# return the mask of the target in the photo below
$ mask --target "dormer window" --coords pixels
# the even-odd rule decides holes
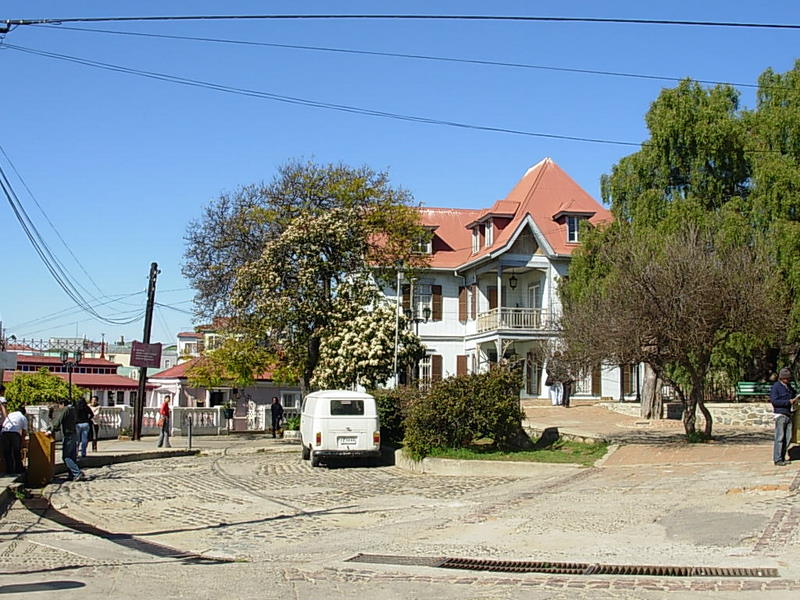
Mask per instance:
[[[424,232],[426,233],[421,234],[416,243],[414,247],[414,252],[416,253],[429,255],[433,253],[432,246],[433,233],[429,231]]]
[[[485,229],[485,245],[488,249],[493,243],[493,223],[491,219],[486,222]]]
[[[572,215],[568,215],[566,218],[567,228],[567,242],[572,243],[579,243],[580,225],[581,221],[585,220],[585,217]]]
[[[476,226],[472,228],[472,252],[475,253],[479,251],[480,247],[480,237],[479,228],[480,227]]]

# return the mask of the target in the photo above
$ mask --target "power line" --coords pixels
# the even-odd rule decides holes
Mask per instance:
[[[136,69],[67,55],[38,50],[6,43],[3,47],[26,53],[111,71],[164,81],[177,84],[208,89],[233,94],[259,98],[290,104],[326,109],[355,114],[419,123],[465,129],[518,135],[541,138],[604,144],[640,147],[640,143],[626,141],[536,132],[509,128],[477,125],[467,123],[382,111],[347,105],[318,101],[214,83],[149,71]]]
[[[183,15],[161,16],[97,17],[54,18],[44,19],[8,19],[4,21],[6,31],[13,27],[26,25],[72,23],[180,21],[262,20],[407,20],[430,21],[489,21],[512,22],[575,23],[679,26],[688,26],[763,29],[800,29],[799,24],[688,20],[593,17],[486,15],[437,15],[415,14],[260,14],[258,15]]]
[[[100,33],[116,35],[225,44],[264,47],[371,56],[442,62],[521,69],[537,70],[650,80],[680,82],[686,78],[679,77],[579,68],[562,67],[503,61],[402,53],[306,45],[288,44],[219,38],[162,34],[52,25],[39,25],[38,28]],[[711,85],[727,85],[748,88],[758,88],[759,84],[742,83],[700,79],[693,79],[699,83]]]
[[[50,321],[58,319],[65,318],[69,315],[79,313],[84,310],[80,307],[72,306],[43,316],[18,323],[12,324],[8,329],[18,330],[27,326],[44,323]],[[120,299],[145,294],[144,289],[133,293],[109,296],[110,299],[95,305],[95,307],[103,306],[109,304],[120,302]],[[134,311],[124,311],[125,313]]]
[[[0,164],[0,189],[7,200],[14,214],[34,249],[53,278],[66,294],[82,309],[96,318],[110,324],[123,325],[132,323],[139,319],[111,319],[103,316],[87,301],[76,287],[69,275],[55,256],[25,210],[7,176],[4,170]]]

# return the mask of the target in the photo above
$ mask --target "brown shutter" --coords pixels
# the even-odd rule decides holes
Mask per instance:
[[[463,322],[467,320],[467,288],[462,286],[459,287],[458,298],[459,303],[458,306],[458,317],[459,321]]]
[[[478,289],[476,284],[473,284],[470,286],[471,290],[471,298],[470,315],[470,319],[475,320],[477,317],[477,293]]]
[[[487,290],[489,305],[489,310],[497,308],[497,286],[488,286]]]
[[[432,382],[441,381],[443,372],[442,368],[443,364],[442,355],[431,355],[431,378]]]
[[[622,374],[623,394],[628,395],[632,393],[632,389],[631,372],[630,365],[621,365]]]
[[[457,355],[456,360],[456,375],[460,376],[461,375],[467,375],[467,355]]]
[[[432,320],[437,321],[441,321],[443,316],[442,303],[442,285],[431,285],[432,297]]]
[[[592,373],[592,396],[601,396],[602,392],[601,371],[601,367],[598,365],[593,368]]]
[[[410,285],[404,284],[402,287],[402,307],[404,312],[409,311],[411,307],[410,294]]]

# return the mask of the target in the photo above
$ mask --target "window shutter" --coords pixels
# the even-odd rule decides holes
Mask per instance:
[[[591,392],[593,396],[601,396],[602,394],[601,367],[598,365],[593,368],[592,373],[592,392]]]
[[[441,381],[443,372],[442,367],[442,355],[431,355],[431,380],[434,382]]]
[[[487,289],[489,308],[489,310],[497,308],[497,286],[489,286]]]
[[[622,374],[623,394],[628,395],[632,393],[632,389],[631,372],[630,365],[621,365]]]
[[[443,316],[442,303],[442,285],[431,285],[432,299],[432,320],[437,321],[441,321]]]
[[[402,287],[402,307],[404,312],[409,311],[411,307],[410,296],[410,285],[405,283]]]
[[[459,321],[463,322],[467,320],[467,288],[462,286],[459,289],[458,302],[459,300],[458,309],[458,317]]]
[[[461,375],[467,375],[467,355],[457,355],[456,360],[456,375],[460,376]]]

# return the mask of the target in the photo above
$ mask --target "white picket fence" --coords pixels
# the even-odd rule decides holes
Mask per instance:
[[[223,418],[222,407],[198,408],[172,407],[171,435],[188,436],[190,418],[192,423],[192,435],[217,435],[227,430],[227,421]],[[130,429],[132,420],[133,408],[128,406],[117,406],[113,407],[102,407],[94,421],[100,425],[99,439],[112,439],[118,437],[121,429]],[[26,410],[32,430],[37,431],[47,431],[52,421],[49,407],[41,405],[26,406]],[[143,412],[142,435],[157,435],[161,432],[158,425],[159,409],[154,407],[146,407]]]

